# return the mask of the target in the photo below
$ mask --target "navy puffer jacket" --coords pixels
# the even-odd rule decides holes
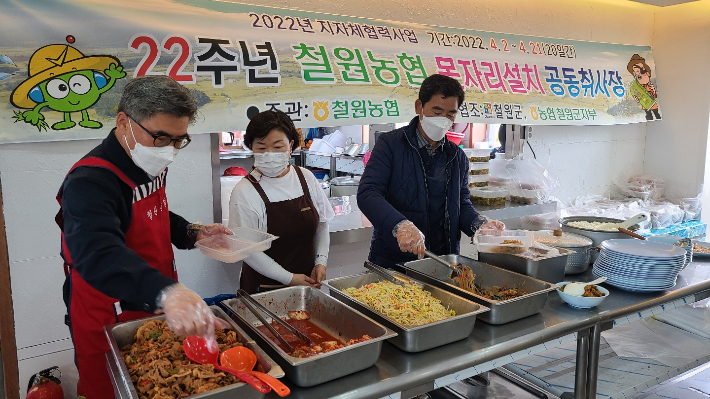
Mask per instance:
[[[426,237],[429,231],[428,194],[424,164],[417,147],[417,137],[418,117],[415,117],[408,126],[385,133],[377,141],[360,182],[357,197],[359,207],[373,225],[374,229],[369,256],[369,260],[382,266],[391,267],[397,263],[415,260],[415,255],[402,252],[392,231],[397,224],[405,219],[415,224]],[[469,161],[462,150],[447,139],[443,142],[446,159],[446,170],[447,178],[446,189],[445,236],[448,253],[459,254],[461,231],[470,236],[474,234],[474,226],[479,226],[481,221],[470,200],[468,184]],[[431,247],[427,241],[427,248]]]

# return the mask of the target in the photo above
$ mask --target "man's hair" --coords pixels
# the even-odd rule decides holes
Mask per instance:
[[[123,112],[138,122],[148,119],[157,114],[167,114],[177,117],[188,117],[191,124],[195,121],[197,110],[197,103],[189,90],[168,76],[161,75],[137,77],[128,82],[123,91],[118,107],[118,112]]]
[[[454,78],[439,74],[435,74],[428,77],[423,81],[419,93],[419,99],[423,105],[430,101],[433,96],[438,94],[444,97],[457,97],[459,106],[464,103],[465,95],[461,83]]]
[[[273,129],[277,129],[285,134],[289,141],[294,141],[291,150],[295,150],[298,146],[300,142],[300,136],[289,116],[282,111],[274,109],[261,112],[253,117],[247,126],[243,139],[246,146],[251,149],[254,140],[258,139],[262,139],[268,135]]]

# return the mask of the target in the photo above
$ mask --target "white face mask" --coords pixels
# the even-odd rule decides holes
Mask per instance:
[[[451,120],[445,117],[427,117],[422,113],[420,120],[422,128],[427,136],[432,140],[437,142],[441,140],[445,135],[448,130],[452,127],[453,123]]]
[[[131,150],[124,135],[124,140],[129,149],[133,162],[153,178],[154,178],[164,170],[168,165],[174,161],[179,150],[171,145],[160,147],[146,147],[136,141],[131,122],[129,118],[129,126],[135,142],[135,146]]]
[[[275,178],[285,171],[289,164],[290,153],[286,152],[265,152],[263,153],[254,153],[254,167],[258,169],[265,176]]]

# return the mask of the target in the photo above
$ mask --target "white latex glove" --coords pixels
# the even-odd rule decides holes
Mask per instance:
[[[425,238],[422,232],[411,222],[406,219],[395,226],[395,230],[393,232],[397,240],[401,251],[415,254],[419,259],[423,258],[425,249]]]
[[[216,235],[224,234],[225,235],[233,235],[233,232],[228,228],[220,224],[209,224],[211,225],[206,225],[201,228],[198,234],[196,241],[199,241],[206,238]]]
[[[214,332],[215,326],[223,328],[226,326],[219,318],[215,318],[212,311],[200,296],[196,293],[180,283],[176,283],[165,290],[161,295],[161,299],[159,304],[166,316],[166,321],[169,327],[176,335],[184,337],[192,335],[197,335],[206,339],[211,348],[216,348],[217,344]]]
[[[480,229],[504,230],[506,225],[502,222],[498,220],[491,220],[481,225]]]

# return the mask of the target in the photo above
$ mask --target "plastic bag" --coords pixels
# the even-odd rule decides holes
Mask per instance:
[[[664,196],[665,192],[666,180],[661,177],[650,175],[642,175],[630,176],[623,172],[614,181],[613,191],[611,189],[611,197],[616,198],[625,197],[638,198],[644,201],[654,200],[658,200]]]
[[[681,198],[679,201],[679,206],[684,212],[683,222],[694,220],[700,220],[700,215],[702,208],[702,192],[693,198]]]
[[[551,191],[559,186],[557,181],[553,179],[545,167],[533,159],[527,159],[519,156],[513,159],[495,159],[490,161],[489,175],[489,184],[493,186],[502,186],[508,188],[511,201],[516,202],[530,204],[549,201]]]

